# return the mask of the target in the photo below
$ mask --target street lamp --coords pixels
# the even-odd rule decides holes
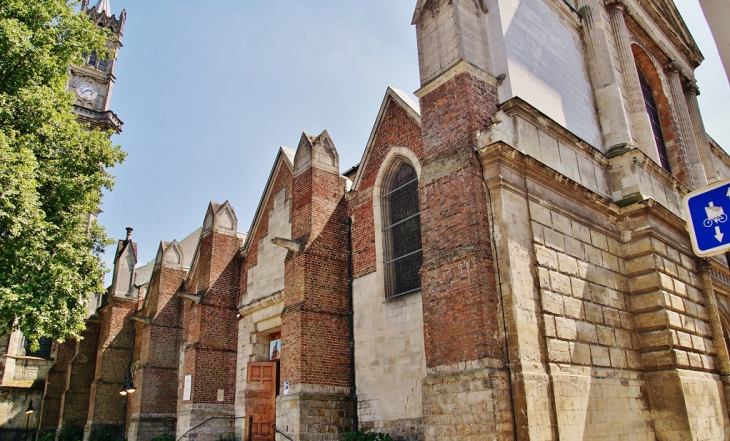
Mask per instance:
[[[26,427],[24,440],[28,441],[27,440],[28,431],[29,425],[29,419],[31,414],[34,413],[33,404],[32,400],[31,400],[27,409],[25,413],[27,416]]]
[[[136,391],[136,387],[134,385],[129,372],[126,373],[124,382],[120,390],[119,389],[119,394],[122,396],[127,396],[128,394],[132,394]]]
[[[129,395],[133,394],[137,390],[132,381],[131,368],[131,353],[130,356],[130,366],[127,373],[125,374],[125,378],[122,386],[119,392],[121,396],[125,397],[122,420],[122,440],[126,439],[125,438],[126,430],[126,421]]]

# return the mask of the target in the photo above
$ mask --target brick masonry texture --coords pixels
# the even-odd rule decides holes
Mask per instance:
[[[81,340],[56,345],[54,367],[41,379],[51,362],[23,356],[21,335],[0,339],[2,373],[0,415],[18,414],[20,400],[39,397],[45,380],[41,428],[47,432],[70,420],[86,424],[86,439],[96,428],[119,428],[126,417],[128,439],[148,441],[163,434],[179,436],[212,417],[220,417],[186,435],[190,440],[244,439],[249,416],[266,425],[271,422],[297,440],[340,440],[357,418],[361,428],[389,433],[397,440],[730,440],[730,359],[727,346],[730,321],[730,275],[722,258],[698,259],[692,255],[680,202],[693,183],[678,121],[686,122],[680,93],[669,94],[666,63],[673,60],[686,81],[701,58],[667,2],[624,2],[625,36],[601,0],[580,0],[574,5],[558,0],[417,1],[415,19],[421,77],[420,110],[404,93],[388,89],[361,164],[346,177],[339,174],[339,157],[329,134],[302,135],[297,151],[281,148],[246,242],[230,205],[210,203],[196,246],[162,242],[158,259],[134,287],[125,283],[136,260],[133,241],[120,240],[114,284]],[[392,159],[409,160],[417,171],[423,257],[421,289],[386,301],[380,187]],[[627,113],[628,97],[638,96],[625,76],[627,41],[654,94],[672,173],[656,165],[647,142]],[[119,394],[131,354],[136,393],[125,401]],[[714,145],[720,176],[729,174],[730,158]],[[269,342],[281,336],[281,361],[269,361]],[[352,266],[352,306],[348,296],[350,262]],[[20,389],[15,380],[36,385]],[[350,305],[354,331],[350,336]]]
[[[427,366],[433,366],[488,357],[502,359],[502,338],[493,331],[499,329],[498,304],[486,212],[483,202],[486,198],[479,164],[472,151],[476,131],[487,124],[496,109],[496,90],[477,78],[467,74],[461,74],[422,98],[424,153],[424,164],[419,190],[424,258],[422,273],[422,287],[424,307]]]
[[[348,200],[349,216],[353,219],[352,232],[353,264],[354,277],[357,278],[375,272],[376,266],[375,221],[373,217],[373,204],[381,202],[373,200],[373,189],[378,172],[382,164],[392,147],[397,146],[405,147],[416,155],[419,161],[423,162],[423,149],[421,139],[421,130],[418,124],[397,104],[391,100],[388,104],[384,120],[378,129],[374,143],[369,152],[369,158],[362,171],[362,179],[355,194]]]

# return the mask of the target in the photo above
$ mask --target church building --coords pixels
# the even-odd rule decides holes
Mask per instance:
[[[108,430],[141,441],[164,435],[190,439],[293,440],[338,440],[355,428],[390,434],[395,440],[729,440],[730,356],[730,272],[724,257],[698,258],[693,253],[682,208],[684,194],[730,177],[730,158],[704,131],[693,71],[704,60],[672,0],[416,0],[414,16],[421,84],[417,103],[396,88],[387,89],[359,165],[341,169],[335,141],[326,133],[302,135],[294,149],[273,150],[270,175],[250,226],[242,226],[229,202],[209,204],[198,229],[180,241],[161,242],[153,262],[140,264],[130,229],[117,248],[111,286],[91,315],[84,340],[57,344],[44,392],[39,433],[56,431],[72,421],[85,427],[85,439]],[[95,107],[108,93],[99,61],[72,77],[88,122],[116,127],[116,117]],[[105,0],[89,16],[110,20]]]

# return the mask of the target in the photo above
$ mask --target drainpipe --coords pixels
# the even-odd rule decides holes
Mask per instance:
[[[358,411],[356,390],[355,355],[354,326],[353,286],[352,251],[352,219],[348,217],[346,221],[347,229],[347,256],[348,290],[349,323],[350,343],[350,361],[351,375],[350,380],[351,382],[350,393],[353,399],[353,431],[357,431],[359,427],[358,416]]]

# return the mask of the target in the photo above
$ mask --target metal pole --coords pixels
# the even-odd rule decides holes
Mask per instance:
[[[122,427],[121,441],[125,441],[126,433],[126,421],[128,404],[128,400],[129,394],[126,394],[124,398],[125,398],[123,410]]]
[[[30,414],[27,414],[27,419],[25,433],[24,440],[27,441],[28,430],[29,426],[29,422]]]

